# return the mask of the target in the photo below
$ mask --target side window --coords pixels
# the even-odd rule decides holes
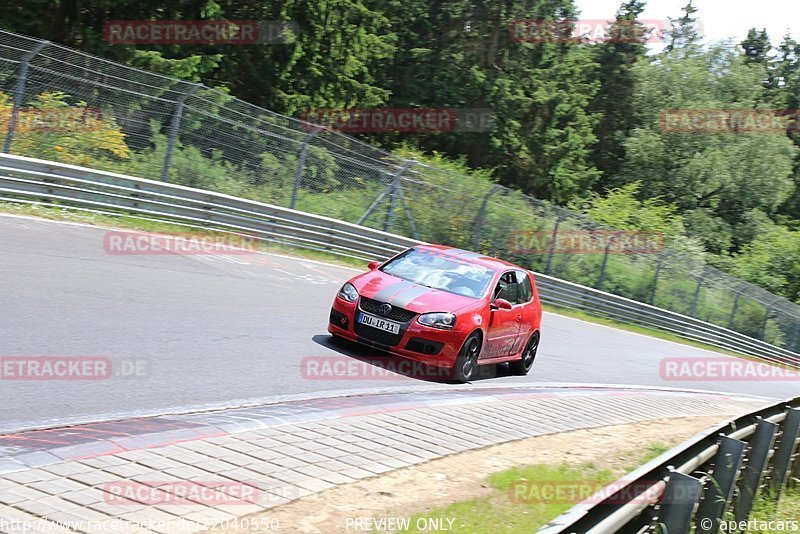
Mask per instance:
[[[533,292],[531,283],[530,278],[528,274],[522,271],[516,271],[517,280],[519,289],[518,294],[519,299],[518,302],[520,304],[530,302],[533,296]]]
[[[507,272],[502,275],[496,288],[494,294],[494,299],[501,298],[507,300],[512,304],[517,304],[518,298],[518,285],[516,276],[514,272]]]

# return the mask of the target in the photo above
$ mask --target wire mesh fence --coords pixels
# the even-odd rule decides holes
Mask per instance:
[[[800,306],[708,265],[698,251],[683,249],[680,242],[640,250],[618,246],[631,235],[603,227],[584,216],[472,176],[457,174],[391,154],[347,135],[260,108],[215,89],[111,62],[52,43],[0,31],[0,134],[3,152],[84,165],[94,168],[207,189],[344,220],[415,238],[493,254],[537,271],[708,321],[796,352],[800,351]]]

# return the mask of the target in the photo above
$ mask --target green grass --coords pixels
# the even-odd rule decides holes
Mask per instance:
[[[749,534],[765,534],[775,532],[791,532],[800,530],[800,487],[795,486],[794,488],[786,491],[778,503],[764,498],[759,499],[755,504],[750,516],[751,523],[749,523],[750,528],[744,531]],[[770,521],[782,522],[786,527],[782,528],[774,524],[776,528],[770,529],[768,523]],[[725,519],[733,520],[732,516]],[[798,528],[792,527],[793,522]]]
[[[426,518],[454,519],[453,532],[476,534],[526,534],[531,533],[603,487],[619,478],[623,473],[600,468],[591,462],[573,466],[565,463],[557,466],[540,464],[516,467],[492,474],[487,479],[486,484],[494,490],[490,496],[460,502],[415,513],[411,517],[408,529],[399,532],[420,533],[429,531],[416,528],[423,525]],[[632,470],[665,452],[669,448],[660,442],[649,445],[646,453],[628,452],[623,453],[623,459],[630,456],[632,467],[625,467],[625,472]],[[555,491],[562,496],[552,500]]]
[[[483,533],[492,534],[530,533],[578,503],[581,498],[572,496],[586,492],[590,493],[615,479],[609,470],[599,470],[589,463],[576,468],[565,465],[559,466],[536,465],[515,468],[491,475],[487,481],[494,491],[491,496],[462,502],[412,515],[409,529],[401,531],[410,533],[427,532],[417,528],[418,521],[433,518],[455,519],[453,526],[455,532]],[[540,498],[540,492],[562,491],[569,496],[556,502],[548,502]]]

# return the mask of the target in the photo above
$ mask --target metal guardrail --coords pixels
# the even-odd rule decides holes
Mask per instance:
[[[421,241],[330,218],[200,189],[15,155],[0,154],[0,201],[50,205],[110,215],[125,215],[198,229],[223,231],[252,237],[272,243],[320,251],[366,261],[387,258]],[[602,315],[668,332],[681,337],[749,355],[769,362],[800,366],[800,355],[779,347],[697,319],[538,273],[537,280],[543,302]]]
[[[568,533],[592,534],[653,532],[661,534],[681,534],[690,532],[694,524],[694,533],[740,532],[746,528],[722,529],[722,521],[746,522],[758,498],[777,501],[789,482],[800,478],[800,458],[796,457],[800,434],[800,396],[729,421],[705,432],[667,452],[563,514],[538,531],[543,534]]]
[[[621,321],[651,328],[672,334],[682,338],[699,342],[744,354],[772,363],[796,367],[800,366],[800,355],[731,330],[681,314],[570,282],[537,273],[536,278],[542,301],[554,305],[603,315]]]

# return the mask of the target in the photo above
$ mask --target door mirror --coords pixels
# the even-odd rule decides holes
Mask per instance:
[[[512,310],[512,305],[508,300],[501,298],[496,298],[492,304],[492,308],[497,309],[508,310]]]
[[[381,265],[382,263],[379,261],[372,261],[367,266],[369,270],[374,270],[378,269]]]

